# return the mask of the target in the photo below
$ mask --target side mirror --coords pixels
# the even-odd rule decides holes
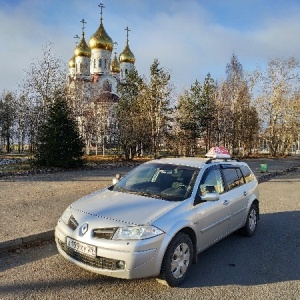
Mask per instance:
[[[218,193],[214,192],[210,193],[209,192],[205,194],[206,195],[201,196],[201,200],[204,201],[218,201],[220,199],[220,195]]]
[[[120,174],[116,174],[115,178],[113,178],[112,182],[114,186],[117,182],[119,182],[120,178],[121,180],[121,175]]]
[[[218,201],[220,199],[220,195],[216,192],[208,192],[204,195],[199,195],[198,192],[194,201],[194,205],[196,205],[203,202],[212,201]]]

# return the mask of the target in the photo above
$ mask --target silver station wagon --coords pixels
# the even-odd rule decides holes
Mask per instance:
[[[87,270],[107,276],[130,279],[148,277],[155,277],[173,287],[181,285],[185,279],[192,264],[197,262],[197,257],[199,253],[236,230],[247,236],[252,236],[256,230],[259,212],[258,182],[247,164],[230,158],[222,159],[218,158],[168,158],[149,161],[139,166],[120,179],[115,179],[112,186],[95,192],[78,200],[69,206],[58,221],[55,231],[56,242],[60,254],[70,261]]]

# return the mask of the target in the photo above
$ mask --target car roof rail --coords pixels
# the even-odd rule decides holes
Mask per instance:
[[[239,162],[241,161],[237,158],[231,157],[229,158],[211,158],[206,161],[205,164],[209,164],[213,162],[211,161],[218,160],[222,160],[227,162],[228,161],[234,161]]]

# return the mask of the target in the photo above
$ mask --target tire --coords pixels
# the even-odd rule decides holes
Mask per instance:
[[[187,275],[192,263],[193,259],[193,246],[192,242],[190,238],[187,234],[183,233],[178,233],[171,241],[165,253],[161,269],[160,278],[164,280],[169,286],[173,287],[177,287],[181,285],[184,281]]]
[[[259,218],[259,214],[257,206],[258,205],[252,204],[248,213],[246,223],[244,227],[242,227],[240,231],[242,235],[250,237],[253,236],[257,228],[257,223]]]

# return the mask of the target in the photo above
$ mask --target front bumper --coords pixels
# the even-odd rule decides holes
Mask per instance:
[[[163,234],[150,239],[134,241],[112,240],[101,239],[93,238],[88,235],[83,238],[82,236],[78,235],[67,226],[63,222],[59,221],[55,229],[55,239],[59,253],[68,260],[85,269],[92,272],[108,276],[127,279],[150,277],[159,275],[162,259],[162,255],[159,253],[164,253],[161,248],[165,235]],[[68,247],[66,243],[67,237],[70,237],[81,242],[96,246],[96,257],[92,257],[88,255],[82,254]],[[120,267],[119,261],[125,262],[124,266]]]

